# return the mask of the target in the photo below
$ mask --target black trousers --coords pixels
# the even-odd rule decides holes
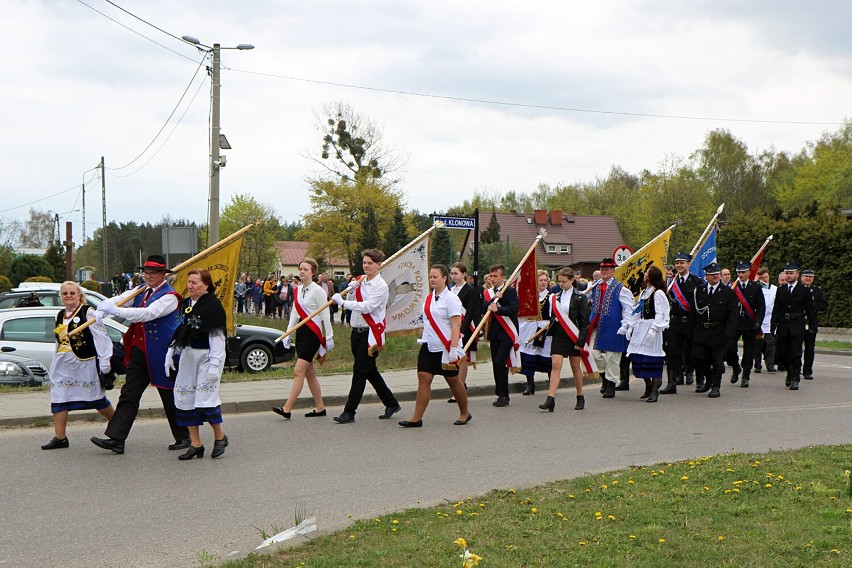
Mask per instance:
[[[499,334],[490,341],[490,346],[493,372],[495,384],[495,393],[498,398],[509,398],[509,370],[506,364],[513,346],[513,341],[503,334]]]
[[[757,370],[761,368],[761,360],[762,358],[767,367],[775,365],[775,355],[776,341],[775,336],[770,333],[764,333],[762,338],[755,341],[754,358],[754,366]]]
[[[351,335],[351,351],[354,357],[352,381],[344,412],[354,415],[361,401],[367,382],[370,383],[385,406],[393,406],[399,403],[378,370],[376,362],[378,355],[372,356],[368,355],[368,335],[372,332],[353,329]]]
[[[799,380],[802,366],[802,358],[804,335],[791,335],[785,330],[779,329],[776,338],[776,362],[786,368],[786,377],[790,379]]]
[[[744,370],[751,370],[754,362],[754,358],[756,338],[756,330],[738,330],[733,339],[728,342],[728,349],[726,361],[729,366],[736,367],[739,363]],[[742,359],[738,359],[738,340],[742,337],[743,345]]]
[[[131,352],[131,356],[126,375],[126,382],[122,388],[113,418],[109,421],[105,433],[108,437],[115,440],[124,441],[128,436],[137,415],[141,398],[145,390],[150,384],[147,361],[145,353],[135,346]],[[173,390],[157,388],[173,436],[176,441],[190,438],[187,427],[177,426],[176,411]]]
[[[692,360],[696,373],[711,385],[718,387],[721,385],[721,380],[724,370],[724,362],[726,350],[726,344],[722,343],[715,345],[709,345],[694,343],[691,350],[692,356]]]
[[[809,330],[811,329],[805,331],[803,343],[804,347],[804,357],[802,370],[802,374],[806,376],[813,376],[813,366],[815,355],[815,343],[817,332],[817,330]]]
[[[691,355],[692,347],[692,343],[689,335],[686,330],[664,330],[664,347],[666,368],[672,370],[675,376],[682,376],[691,372],[693,367],[693,363]]]

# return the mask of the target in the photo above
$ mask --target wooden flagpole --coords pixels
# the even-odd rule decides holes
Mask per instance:
[[[258,223],[251,223],[185,261],[174,268],[172,272],[176,273],[221,248],[229,244],[241,236]],[[133,293],[115,302],[115,306],[119,307],[130,301],[146,289],[147,285],[143,284],[133,291]],[[91,325],[96,320],[89,320],[79,326],[69,333],[69,336],[75,335]]]
[[[753,264],[754,262],[758,257],[764,250],[772,239],[773,239],[773,235],[771,235],[767,237],[767,238],[759,249],[751,259],[749,264]]]
[[[724,209],[724,202],[717,209],[715,214],[691,251],[690,257],[693,257],[704,243],[709,235],[710,232],[715,224],[717,219]],[[670,291],[674,283],[674,277],[668,286],[667,291]]]
[[[324,310],[331,306],[335,301],[329,300],[316,310],[303,319],[292,328],[286,331],[276,338],[275,342],[281,341],[293,333],[298,329],[307,323]],[[383,265],[392,261],[415,245],[423,238],[435,229],[443,224],[437,223],[416,237],[402,248],[391,256],[386,259],[382,262]],[[345,297],[349,293],[349,289],[342,291],[341,296]],[[359,283],[363,277],[363,275],[357,279]]]
[[[507,278],[501,291],[492,299],[492,303],[502,298],[504,292],[512,283],[517,276],[521,268],[531,254],[542,239],[544,235],[538,234],[536,238],[511,275]],[[465,353],[477,339],[479,334],[491,315],[491,311],[487,311],[484,317],[482,318],[472,334],[470,339],[462,349]]]

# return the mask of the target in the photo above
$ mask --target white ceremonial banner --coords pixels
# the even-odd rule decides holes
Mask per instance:
[[[429,289],[428,275],[429,271],[429,234],[425,232],[422,237],[401,253],[390,258],[383,265],[379,273],[389,286],[389,294],[386,315],[386,332],[391,332],[423,328],[422,307]]]

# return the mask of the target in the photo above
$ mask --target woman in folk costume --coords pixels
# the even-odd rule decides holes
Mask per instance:
[[[463,310],[461,325],[462,342],[465,346],[472,336],[480,319],[481,300],[477,291],[472,285],[467,282],[467,267],[461,263],[455,263],[450,272],[450,277],[454,284],[450,291],[457,295],[462,304]],[[473,341],[465,356],[459,363],[459,380],[466,389],[466,380],[469,363],[476,364],[477,341]],[[455,398],[449,398],[448,403],[456,403]]]
[[[650,266],[644,276],[644,288],[627,324],[620,329],[618,333],[626,335],[629,342],[627,352],[633,366],[634,375],[645,380],[645,393],[640,397],[648,402],[657,402],[662,379],[665,356],[663,349],[663,331],[669,327],[670,306],[667,296],[667,288],[660,269],[655,266]]]
[[[102,323],[97,323],[70,337],[69,333],[90,319],[95,319],[94,308],[85,303],[83,290],[76,282],[66,281],[61,285],[60,294],[64,309],[57,313],[55,324],[56,352],[50,365],[51,411],[54,416],[55,437],[48,443],[40,447],[44,450],[60,449],[69,447],[66,431],[69,410],[95,409],[108,420],[113,416],[114,409],[105,394],[99,374],[109,375],[111,371],[110,362],[113,346]]]
[[[431,291],[424,302],[423,311],[424,324],[422,337],[418,342],[421,346],[418,358],[418,386],[414,411],[410,419],[398,422],[401,427],[408,428],[422,426],[422,419],[431,398],[431,384],[435,375],[443,375],[458,405],[460,416],[454,425],[463,425],[468,423],[472,417],[468,410],[467,394],[459,376],[458,365],[465,356],[461,339],[460,327],[463,309],[461,301],[447,287],[449,280],[449,272],[446,266],[437,263],[430,268],[429,279]]]
[[[551,351],[552,367],[548,395],[545,402],[538,407],[553,413],[555,406],[555,397],[561,378],[561,374],[564,358],[568,357],[574,380],[577,396],[575,410],[583,410],[585,402],[583,392],[583,376],[581,361],[589,326],[590,305],[587,297],[573,287],[574,275],[572,268],[565,267],[556,274],[560,291],[550,296],[550,313],[552,322],[548,332],[552,338]]]
[[[216,458],[224,454],[229,440],[222,430],[221,402],[218,393],[226,352],[226,313],[216,294],[211,275],[205,268],[188,271],[187,281],[188,297],[181,302],[180,321],[166,355],[165,364],[166,374],[173,372],[177,359],[177,373],[175,381],[174,394],[178,425],[187,427],[190,435],[191,447],[178,459],[189,460],[196,457],[202,458],[205,450],[201,441],[199,427],[204,422],[208,422],[214,431],[214,448],[210,457]]]
[[[537,371],[549,375],[552,369],[550,352],[552,339],[545,333],[540,334],[535,340],[529,341],[539,330],[549,324],[550,316],[550,303],[549,278],[547,272],[543,270],[537,270],[537,287],[540,310],[540,319],[524,318],[519,323],[519,335],[521,362],[521,373],[527,378],[527,386],[522,395],[535,395],[535,387],[534,376]]]
[[[314,408],[304,416],[311,417],[323,417],[327,414],[313,363],[314,359],[322,363],[334,345],[332,328],[329,309],[326,309],[295,331],[295,343],[297,359],[294,369],[294,378],[288,398],[283,407],[273,407],[273,411],[288,420],[291,418],[291,412],[302,390],[306,379],[315,404]],[[318,271],[318,264],[314,259],[306,258],[301,261],[298,268],[300,285],[293,289],[293,304],[290,314],[288,330],[294,327],[327,302],[325,290],[314,281]],[[289,349],[292,344],[292,335],[284,338],[284,346]]]

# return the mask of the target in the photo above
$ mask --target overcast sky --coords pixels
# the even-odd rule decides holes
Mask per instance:
[[[524,2],[386,0],[346,2],[115,0],[119,6],[175,36],[192,35],[207,44],[255,44],[253,51],[222,51],[221,125],[232,146],[221,174],[222,206],[236,193],[248,192],[274,207],[283,221],[296,221],[309,210],[306,177],[317,169],[303,154],[319,154],[321,143],[313,115],[326,104],[342,100],[383,126],[385,142],[408,159],[402,183],[408,206],[426,213],[462,203],[478,190],[531,192],[539,185],[590,181],[618,165],[631,172],[655,168],[669,155],[687,156],[700,147],[708,130],[727,127],[754,152],[769,148],[796,152],[849,117],[852,98],[852,2],[641,1],[583,2],[528,0]],[[155,222],[165,215],[204,222],[207,218],[210,81],[203,66],[191,83],[202,57],[197,50],[135,19],[103,0],[6,0],[0,29],[7,49],[0,63],[2,201],[0,219],[27,219],[29,207],[52,210],[75,224],[75,242],[81,240],[81,183],[90,179],[102,155],[106,158],[107,220]],[[93,180],[86,193],[86,232],[90,237],[101,222],[100,180]],[[532,105],[539,108],[479,103],[335,86],[327,82],[404,92]],[[150,149],[126,168],[156,136],[189,84],[186,98]],[[658,118],[643,115],[710,117],[714,120]]]

